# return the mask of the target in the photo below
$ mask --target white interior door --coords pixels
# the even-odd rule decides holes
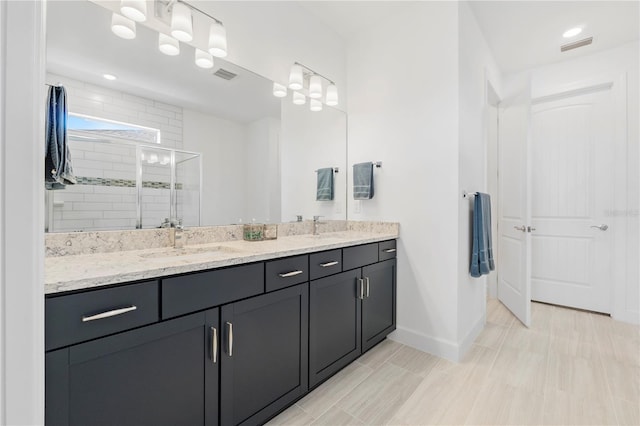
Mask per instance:
[[[605,213],[614,206],[614,152],[613,143],[615,139],[614,100],[611,85],[601,85],[593,88],[551,97],[534,102],[531,121],[532,143],[532,225],[535,230],[532,234],[532,299],[545,302],[595,311],[609,313],[611,288],[613,282],[612,267],[613,235]]]
[[[515,100],[501,103],[499,107],[498,166],[499,173],[498,178],[499,199],[498,216],[498,299],[524,324],[528,327],[531,321],[531,239],[526,227],[530,222],[529,178],[530,174],[529,157],[529,127],[531,110],[530,99],[526,91]]]

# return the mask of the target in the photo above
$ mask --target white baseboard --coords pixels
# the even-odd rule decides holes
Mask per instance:
[[[398,326],[396,330],[388,336],[390,339],[411,347],[454,362],[459,362],[466,354],[477,337],[483,331],[487,316],[483,315],[476,324],[462,341],[458,343],[448,340],[426,335],[418,331],[404,327]]]

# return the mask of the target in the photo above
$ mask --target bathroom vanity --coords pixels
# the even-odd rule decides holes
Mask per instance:
[[[59,282],[49,287],[46,297],[46,425],[215,425],[262,424],[385,338],[396,326],[396,234],[345,232],[333,234],[289,236],[273,242],[255,243],[232,241],[211,246],[212,257],[206,256],[206,245],[177,260],[162,262],[171,266],[152,272],[155,277],[108,284],[108,278],[79,280],[67,287]],[[135,250],[127,252],[61,257],[63,266],[100,256],[102,266],[123,254],[130,259],[156,253],[146,257],[150,270],[163,255],[161,250]],[[150,275],[138,264],[136,273],[128,272],[127,277]]]

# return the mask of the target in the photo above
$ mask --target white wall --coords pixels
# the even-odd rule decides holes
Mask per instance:
[[[609,220],[610,231],[616,232],[616,245],[615,284],[613,296],[612,315],[614,319],[640,324],[640,272],[638,267],[640,231],[639,199],[640,195],[639,120],[640,115],[639,100],[640,93],[639,80],[640,45],[637,41],[616,48],[571,60],[533,69],[531,73],[533,98],[556,91],[583,86],[595,80],[605,80],[614,81],[614,89],[626,81],[626,90],[619,94],[627,104],[627,142],[626,151],[621,153],[622,158],[626,158],[626,167],[617,167],[617,181],[621,182],[615,189],[616,204]]]
[[[0,425],[37,425],[44,423],[44,302],[43,291],[44,257],[44,187],[44,79],[44,2],[17,2],[0,2],[0,62],[3,66],[0,75],[0,201],[2,205],[0,268]]]
[[[345,216],[345,182],[350,172],[347,168],[346,159],[347,116],[343,112],[326,106],[320,112],[310,112],[308,102],[304,105],[294,105],[289,97],[282,101],[281,165],[282,187],[282,222],[295,220],[297,215],[303,215],[304,219],[309,219],[316,215],[324,216],[322,220],[343,220]],[[330,201],[316,201],[317,178],[316,169],[328,167],[338,168],[339,172],[334,174],[334,199]]]
[[[487,81],[490,81],[495,90],[500,91],[501,77],[498,67],[470,8],[467,2],[460,2],[459,7],[459,44],[458,49],[459,69],[459,155],[458,174],[459,178],[458,197],[459,206],[458,219],[458,296],[457,300],[458,322],[458,340],[463,347],[462,352],[466,351],[484,325],[486,314],[486,289],[487,277],[473,278],[469,275],[470,257],[472,242],[472,218],[474,197],[462,198],[462,192],[488,192],[487,179],[487,165],[489,107],[487,103]],[[493,253],[497,253],[495,240]],[[498,218],[494,213],[493,222]],[[496,197],[497,193],[489,195]],[[492,271],[494,276],[498,271]]]
[[[398,280],[397,329],[392,338],[417,348],[452,359],[459,356],[457,315],[458,251],[459,165],[458,136],[458,4],[451,2],[408,2],[406,7],[385,21],[383,32],[376,28],[358,34],[349,40],[347,54],[348,61],[349,165],[363,161],[383,161],[383,167],[374,172],[376,194],[374,199],[362,202],[358,213],[349,189],[348,218],[356,220],[380,220],[397,221],[401,223],[398,257]]]
[[[202,210],[201,223],[205,225],[238,223],[240,219],[246,222],[246,218],[238,217],[238,212],[243,212],[245,208],[245,196],[243,192],[246,182],[247,129],[245,125],[199,112],[184,109],[183,127],[183,149],[190,151],[196,151],[202,153],[203,168],[202,199]]]

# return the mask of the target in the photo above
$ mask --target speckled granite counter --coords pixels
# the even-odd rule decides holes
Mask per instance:
[[[176,249],[169,247],[160,247],[100,253],[50,256],[45,259],[45,294],[84,289],[118,283],[140,280],[265,260],[398,238],[398,224],[362,222],[350,222],[344,231],[322,233],[317,236],[307,234],[283,236],[271,241],[250,242],[241,240],[228,240],[188,245],[183,249]]]

